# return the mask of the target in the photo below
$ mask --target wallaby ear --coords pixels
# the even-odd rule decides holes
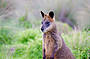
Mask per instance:
[[[41,10],[41,14],[43,18],[44,16],[44,14]]]
[[[55,12],[51,11],[50,10],[49,15],[52,19],[54,17],[54,13]]]

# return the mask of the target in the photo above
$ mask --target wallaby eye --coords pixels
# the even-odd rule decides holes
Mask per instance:
[[[46,26],[48,27],[50,24],[50,22],[45,22]]]
[[[49,24],[51,22],[45,22],[45,24]]]

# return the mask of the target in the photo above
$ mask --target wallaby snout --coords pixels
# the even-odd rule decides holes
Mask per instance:
[[[44,31],[44,27],[42,25],[41,29],[42,33]]]

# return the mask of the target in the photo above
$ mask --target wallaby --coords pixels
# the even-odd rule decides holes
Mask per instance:
[[[68,47],[66,45],[64,42],[64,41],[61,36],[61,35],[58,34],[55,22],[54,12],[52,11],[49,12],[49,14],[45,14],[41,11],[42,18],[43,18],[41,30],[43,33],[43,59],[75,59],[75,58]]]

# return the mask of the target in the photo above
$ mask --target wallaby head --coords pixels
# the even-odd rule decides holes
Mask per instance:
[[[52,11],[49,12],[49,14],[44,14],[41,10],[42,19],[43,17],[42,24],[41,31],[45,33],[51,31],[54,27],[55,29],[55,23],[54,12]]]

